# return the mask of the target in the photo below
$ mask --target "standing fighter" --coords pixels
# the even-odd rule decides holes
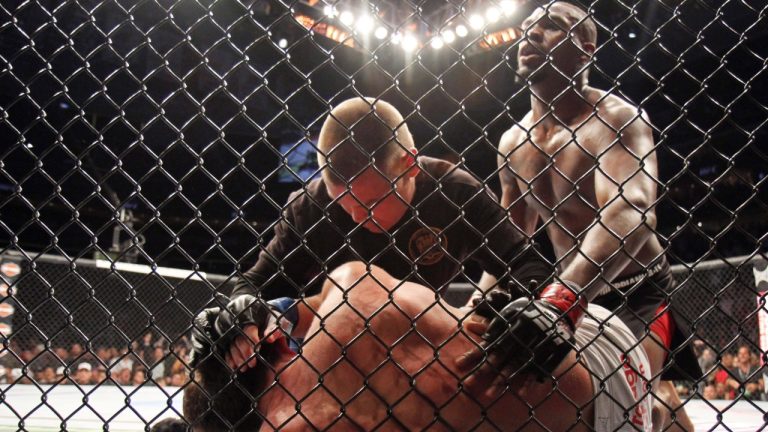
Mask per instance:
[[[566,2],[555,2],[536,10],[522,23],[526,38],[519,44],[517,77],[528,84],[531,92],[531,112],[502,136],[498,152],[502,190],[502,205],[508,209],[515,224],[530,236],[535,232],[539,218],[543,222],[556,254],[561,278],[575,282],[584,288],[582,294],[590,301],[615,311],[641,341],[649,355],[654,375],[662,373],[662,379],[700,379],[701,372],[690,347],[683,346],[690,333],[683,321],[672,319],[667,303],[674,285],[664,250],[655,234],[658,176],[654,141],[647,117],[636,107],[616,96],[588,86],[588,71],[596,46],[596,26],[585,10]],[[675,412],[678,425],[690,430],[692,426],[671,383],[666,380],[657,392]],[[484,284],[493,283],[484,277]]]

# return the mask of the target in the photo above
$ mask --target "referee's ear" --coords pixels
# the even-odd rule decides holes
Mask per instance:
[[[414,146],[408,150],[403,152],[400,158],[400,165],[405,173],[404,177],[411,178],[417,176],[420,170],[417,163],[418,151]]]

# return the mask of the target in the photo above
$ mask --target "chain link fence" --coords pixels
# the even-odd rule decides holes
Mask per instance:
[[[663,255],[669,259],[677,286],[661,295],[694,347],[705,377],[682,383],[683,400],[735,398],[753,408],[760,423],[767,408],[755,401],[765,393],[760,366],[765,356],[761,318],[767,209],[766,5],[753,0],[602,0],[573,2],[580,10],[544,1],[462,1],[82,0],[65,1],[33,0],[0,3],[0,250],[2,258],[0,429],[76,429],[81,415],[93,413],[92,429],[146,428],[170,414],[200,427],[201,421],[182,416],[178,399],[186,389],[206,388],[206,379],[190,367],[192,320],[208,306],[226,306],[214,294],[260,293],[267,300],[288,295],[317,315],[322,311],[364,318],[367,328],[392,313],[412,319],[403,341],[416,334],[435,351],[453,346],[427,337],[416,322],[443,309],[434,298],[415,316],[397,303],[405,290],[393,289],[380,309],[364,312],[351,296],[335,307],[309,301],[337,269],[356,260],[382,267],[394,277],[429,287],[454,306],[463,306],[490,272],[502,283],[518,278],[520,250],[508,249],[519,238],[542,246],[535,257],[564,272],[576,260],[599,268],[594,284],[613,284],[623,275],[647,274]],[[398,363],[410,384],[403,395],[391,396],[374,378],[386,367],[354,363],[348,377],[364,376],[364,389],[345,397],[332,392],[335,374],[308,367],[321,383],[297,396],[287,374],[257,389],[233,372],[225,385],[236,388],[247,413],[273,425],[314,424],[310,407],[280,420],[255,408],[263,395],[287,392],[290,405],[318,406],[321,393],[342,413],[368,403],[383,422],[347,424],[339,417],[321,428],[400,429],[462,423],[440,410],[459,407],[465,418],[486,419],[485,411],[455,388],[438,397],[415,382],[439,375],[447,387],[460,383],[436,357],[415,371]],[[421,169],[447,161],[456,164],[432,178],[423,202],[407,201],[407,173],[391,177],[388,195],[370,197],[353,186],[364,173],[344,174],[343,162],[322,146],[319,134],[331,110],[347,99],[364,96],[391,103],[404,117],[389,128],[401,150],[411,151],[402,125],[417,147]],[[619,252],[598,259],[581,252],[592,227],[602,227]],[[608,208],[621,201],[641,219],[627,232],[612,225]],[[294,348],[309,364],[315,345],[341,343],[326,331]],[[379,174],[389,175],[378,161],[389,156],[352,139],[353,146]],[[402,422],[414,394],[427,401],[431,418]],[[398,222],[378,219],[375,210],[391,205],[390,198],[409,204]],[[562,127],[563,146],[552,151],[540,130],[551,120]],[[389,360],[401,342],[375,332],[367,343],[387,346]],[[744,376],[731,361],[745,346],[753,369]],[[589,183],[607,177],[617,194],[601,203],[601,189]],[[613,123],[611,102],[631,107],[624,122]],[[617,174],[611,154],[617,147],[630,167]],[[454,181],[475,185],[458,200],[450,193]],[[75,405],[62,408],[52,397],[65,387],[79,391],[62,397]],[[250,428],[223,414],[217,429]],[[338,197],[315,187],[341,178]],[[659,248],[631,246],[638,235],[649,235]],[[301,206],[319,220],[307,226],[294,210]],[[644,184],[647,201],[632,199],[636,180]],[[611,274],[611,258],[637,270]],[[207,406],[206,415],[229,412],[220,401]],[[96,406],[107,399],[126,401],[103,412]],[[359,128],[334,117],[346,132],[361,137]],[[576,122],[570,115],[586,102],[589,112]],[[151,415],[142,410],[141,394],[154,401]],[[552,407],[527,401],[525,412]],[[728,409],[708,401],[704,406],[717,414]],[[625,306],[635,284],[618,295]],[[592,91],[579,87],[586,70]],[[647,147],[630,144],[640,134]],[[285,369],[304,367],[293,359]],[[219,369],[229,370],[221,352]]]

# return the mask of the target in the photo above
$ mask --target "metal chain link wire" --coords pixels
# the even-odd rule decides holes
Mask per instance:
[[[421,154],[452,160],[493,189],[498,191],[497,146],[502,132],[529,110],[527,86],[515,82],[515,57],[523,12],[506,14],[507,2],[375,2],[358,9],[344,2],[288,2],[259,0],[37,1],[4,1],[0,7],[0,114],[0,212],[0,238],[5,262],[19,262],[24,272],[10,280],[3,304],[12,314],[3,332],[3,361],[7,374],[4,392],[31,384],[74,385],[89,393],[91,386],[76,381],[81,363],[105,372],[100,381],[129,389],[137,370],[147,371],[150,382],[188,386],[186,336],[194,316],[256,260],[281,219],[290,191],[304,187],[318,171],[313,163],[319,127],[331,107],[350,96],[373,96],[391,102],[403,112]],[[757,314],[761,307],[750,258],[766,251],[766,106],[765,5],[757,1],[597,1],[583,3],[598,26],[599,42],[589,82],[638,105],[651,119],[660,169],[657,230],[673,262],[683,263],[674,274],[679,284],[669,300],[688,319],[698,339],[720,357],[745,345],[760,355]],[[345,22],[345,10],[366,10],[381,19],[387,34],[381,39]],[[12,398],[2,399],[22,430],[38,408],[52,407],[37,394],[30,411],[17,410]],[[467,261],[464,273],[453,282],[476,281],[480,270]],[[191,269],[178,275],[163,273],[165,267]],[[520,11],[532,9],[534,2],[514,2]],[[73,416],[56,412],[57,421],[66,424]],[[488,22],[474,30],[475,13]],[[147,426],[171,411],[152,418],[139,417]],[[157,376],[151,372],[160,363],[167,369]],[[43,377],[48,366],[54,368],[54,379]],[[483,14],[492,6],[500,19]],[[151,356],[157,346],[163,353],[159,360]]]

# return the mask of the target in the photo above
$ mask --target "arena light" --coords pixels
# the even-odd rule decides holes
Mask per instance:
[[[467,36],[468,34],[468,30],[466,27],[466,26],[460,24],[456,27],[455,32],[457,36],[462,38]]]
[[[367,34],[373,31],[374,21],[372,17],[368,15],[363,15],[357,19],[355,24],[355,28],[357,32],[363,34]]]
[[[341,44],[351,47],[355,46],[354,38],[350,37],[351,35],[340,27],[324,21],[317,21],[308,15],[298,14],[295,17],[298,23],[308,30],[317,34],[322,35]]]
[[[472,14],[474,15],[470,16],[469,21],[470,27],[476,30],[481,30],[485,23],[483,17],[478,14]]]
[[[499,11],[497,8],[493,7],[489,7],[486,12],[486,18],[489,23],[494,23],[498,21],[499,19]]]
[[[513,1],[509,0],[505,0],[500,3],[500,6],[504,15],[508,17],[512,15],[517,9],[517,6]]]
[[[450,30],[444,30],[441,35],[444,42],[449,44],[453,42],[454,42],[456,37],[454,32],[453,31],[449,29]]]
[[[283,38],[282,38],[278,40],[278,45],[281,49],[285,49],[288,45],[288,43],[287,39]]]
[[[629,38],[631,39],[635,39],[637,36],[635,32],[631,31],[630,31],[628,35]]]
[[[413,51],[418,45],[418,40],[414,35],[410,34],[406,34],[406,35],[402,37],[402,43],[401,41],[402,46],[405,51]]]
[[[338,15],[338,11],[334,6],[330,5],[326,5],[323,9],[324,15],[330,18],[334,18]]]
[[[390,41],[393,45],[399,45],[402,41],[402,36],[399,32],[393,34]]]
[[[387,28],[383,26],[378,26],[380,27],[377,27],[374,33],[374,35],[377,39],[381,40],[385,39],[388,35],[389,32],[388,32]]]
[[[349,11],[344,11],[340,14],[339,18],[342,24],[343,24],[347,26],[351,26],[354,21],[354,15]]]
[[[431,47],[435,49],[440,49],[444,46],[445,42],[442,38],[438,36],[439,37],[434,37],[430,42]]]

